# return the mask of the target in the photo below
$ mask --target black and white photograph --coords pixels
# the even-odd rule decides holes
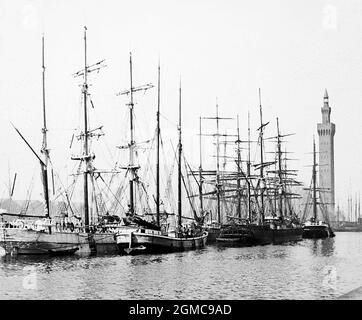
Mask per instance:
[[[228,301],[265,300],[362,300],[362,0],[90,0],[0,0],[0,300],[121,300],[134,301],[124,315],[169,319],[176,315],[209,315],[220,319],[236,312]],[[146,300],[158,303],[153,308],[141,303]],[[172,308],[162,307],[162,301],[172,301]]]

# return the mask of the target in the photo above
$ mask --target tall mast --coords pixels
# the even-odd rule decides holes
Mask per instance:
[[[313,215],[315,222],[317,218],[317,209],[316,190],[316,153],[315,140],[313,135],[313,169],[312,173],[313,187]]]
[[[352,222],[353,218],[353,209],[352,194],[350,197],[350,222]]]
[[[215,137],[216,135],[216,164],[215,187],[216,191],[217,207],[217,219],[218,223],[221,223],[221,218],[220,197],[220,191],[221,187],[220,180],[220,143],[219,124],[219,120],[233,120],[233,118],[224,118],[219,117],[218,106],[218,101],[216,97],[216,117],[203,117],[202,119],[216,120],[216,134],[212,134],[211,136]]]
[[[134,186],[133,184],[135,176],[134,173],[134,143],[135,145],[134,136],[133,111],[134,107],[133,96],[133,79],[132,74],[133,76],[132,67],[132,55],[130,52],[130,61],[129,59],[130,65],[130,101],[129,105],[130,113],[130,146],[129,151],[130,149],[129,160],[129,164],[131,175],[129,183],[130,187],[130,205],[129,210],[131,215],[133,215],[135,210],[134,209]]]
[[[357,205],[358,207],[357,200],[357,193],[355,196],[355,221],[357,221]]]
[[[217,201],[217,213],[218,223],[221,223],[220,196],[220,178],[219,159],[220,150],[219,139],[219,120],[218,107],[218,103],[216,100],[216,121],[217,131],[216,136],[217,140],[216,145],[216,175]]]
[[[260,123],[260,172],[261,190],[261,218],[262,224],[264,221],[264,183],[263,164],[263,129],[262,112],[261,93],[261,91],[259,87],[259,95]]]
[[[199,118],[199,197],[201,214],[203,214],[203,187],[202,168],[202,124],[201,115]]]
[[[46,211],[45,217],[49,219],[50,211],[49,191],[48,184],[48,169],[47,171],[48,163],[49,151],[47,145],[47,135],[46,114],[45,91],[45,65],[44,42],[44,34],[42,37],[42,92],[43,114],[43,129],[42,127],[43,140],[41,152],[44,154],[44,164],[45,165],[41,164],[43,185],[44,191],[44,195]]]
[[[135,165],[135,149],[134,126],[134,103],[133,94],[139,91],[145,91],[154,87],[151,83],[144,85],[136,87],[133,86],[133,74],[132,53],[130,52],[129,64],[130,66],[130,89],[118,93],[115,95],[130,95],[130,102],[126,104],[129,108],[130,116],[130,140],[128,144],[129,154],[129,162],[128,166],[123,168],[130,172],[129,183],[129,204],[128,213],[132,216],[135,212],[135,196],[134,183],[136,179],[136,172],[140,167]],[[159,116],[159,111],[158,109],[157,120]],[[118,147],[122,149],[124,147]],[[158,103],[159,106],[159,100]]]
[[[251,171],[250,173],[251,161],[251,153],[250,126],[250,113],[248,110],[248,152],[247,171],[247,179],[248,197],[248,217],[250,222],[252,221],[251,206],[251,198],[250,177]]]
[[[85,231],[89,233],[89,211],[88,188],[88,176],[90,160],[88,141],[89,137],[88,126],[87,101],[88,91],[87,75],[88,71],[87,60],[87,43],[86,32],[88,28],[84,27],[84,78],[83,89],[84,115],[84,157],[85,161],[84,180],[84,207],[85,227]]]
[[[283,215],[283,195],[284,191],[282,178],[282,171],[281,144],[280,138],[279,123],[278,117],[276,118],[277,122],[277,138],[278,166],[278,171],[279,185],[281,189],[281,191],[279,195],[279,212],[281,218]]]
[[[240,139],[239,120],[239,115],[237,115],[237,169],[238,173],[237,178],[237,209],[238,217],[241,218],[241,193],[240,186],[241,168],[241,160],[240,143],[241,143]]]
[[[160,226],[160,63],[159,61],[158,70],[158,94],[157,115],[157,147],[156,178],[156,216],[157,226]]]
[[[337,211],[337,221],[339,224],[339,215],[340,211],[339,207],[339,203],[338,202]]]
[[[178,154],[178,227],[181,227],[182,223],[182,203],[181,199],[182,193],[181,187],[182,177],[181,167],[182,155],[182,140],[181,119],[181,81],[180,79],[179,92],[179,122],[178,129],[179,133]]]

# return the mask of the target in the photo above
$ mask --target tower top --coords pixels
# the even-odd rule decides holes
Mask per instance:
[[[322,121],[325,125],[325,123],[330,123],[330,117],[331,109],[329,105],[329,98],[328,94],[327,89],[325,89],[324,98],[324,104],[322,108]]]
[[[325,89],[324,98],[324,105],[325,107],[329,107],[329,98],[328,94],[327,89]]]

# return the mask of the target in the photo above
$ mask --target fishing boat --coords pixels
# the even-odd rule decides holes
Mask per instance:
[[[42,181],[44,192],[44,216],[5,212],[0,213],[1,218],[0,233],[0,247],[8,254],[75,254],[88,255],[98,253],[118,253],[118,247],[114,237],[119,228],[135,230],[131,227],[125,226],[116,219],[111,219],[107,214],[96,222],[90,223],[89,188],[89,180],[93,181],[96,171],[92,163],[94,156],[90,153],[89,139],[97,134],[95,129],[90,130],[88,124],[88,109],[87,102],[90,97],[87,79],[88,74],[94,71],[98,71],[102,66],[101,62],[91,66],[87,65],[87,41],[86,26],[84,32],[84,68],[74,76],[83,76],[82,97],[83,95],[84,130],[80,135],[80,140],[83,140],[83,155],[71,158],[80,162],[84,169],[76,175],[83,176],[83,217],[75,215],[67,193],[65,194],[71,214],[66,213],[61,217],[51,216],[50,199],[48,183],[49,168],[53,168],[50,160],[47,139],[45,92],[44,39],[42,37],[42,56],[43,126],[42,130],[43,140],[41,152],[43,159],[37,154],[17,128],[13,127],[24,141],[40,163]],[[4,219],[9,216],[14,218],[8,221]]]
[[[321,194],[322,190],[321,188],[317,188],[316,175],[316,169],[317,165],[316,160],[316,150],[314,138],[313,139],[313,154],[312,177],[312,187],[308,189],[308,199],[310,199],[310,193],[312,197],[312,203],[313,213],[311,217],[307,220],[306,218],[310,204],[308,200],[306,203],[302,219],[305,221],[303,225],[303,238],[311,238],[315,239],[324,238],[334,237],[335,235],[329,223],[328,215],[323,205]],[[321,214],[324,213],[324,220],[318,219],[317,211],[317,205],[319,202]],[[319,192],[319,201],[317,201],[317,192]]]
[[[126,254],[134,254],[160,252],[161,253],[199,249],[204,247],[206,243],[208,233],[202,229],[198,222],[197,215],[191,224],[187,225],[182,223],[183,218],[182,213],[182,184],[183,178],[181,170],[182,166],[181,111],[181,83],[179,90],[179,121],[178,130],[179,134],[178,151],[178,199],[177,204],[178,210],[177,219],[177,223],[174,229],[170,228],[166,220],[164,224],[161,223],[160,202],[160,109],[160,64],[158,67],[158,98],[157,119],[156,140],[157,144],[156,151],[156,196],[155,200],[156,204],[156,222],[153,228],[140,225],[137,230],[128,232],[120,231],[117,235],[117,243],[121,251]],[[133,87],[131,81],[130,94],[131,100],[130,104],[131,116],[131,122],[133,117]],[[130,55],[130,60],[131,80],[132,78],[132,60]],[[129,217],[134,216],[134,212],[130,212]],[[129,197],[133,200],[133,192]],[[130,160],[133,160],[132,150]]]

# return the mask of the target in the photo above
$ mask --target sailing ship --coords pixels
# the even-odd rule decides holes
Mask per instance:
[[[218,171],[218,162],[219,155],[218,146],[218,130],[216,134],[217,141],[216,146],[217,169],[215,174],[216,190],[212,193],[216,195],[219,228],[212,228],[214,237],[209,240],[215,240],[219,243],[241,245],[279,243],[291,241],[298,241],[302,239],[302,229],[294,209],[291,203],[292,199],[299,197],[299,195],[288,190],[294,185],[300,184],[289,176],[295,175],[294,170],[289,170],[282,164],[288,159],[282,159],[281,138],[289,135],[281,135],[279,131],[279,122],[277,118],[277,129],[276,144],[277,148],[275,161],[265,162],[264,157],[264,141],[263,137],[264,127],[269,123],[263,123],[262,116],[261,94],[259,89],[260,111],[260,119],[261,123],[259,128],[260,164],[254,164],[254,168],[259,174],[251,174],[250,150],[250,123],[248,130],[248,144],[249,148],[246,172],[242,169],[241,162],[239,124],[238,129],[236,144],[237,156],[235,160],[237,167],[236,172]],[[220,198],[226,203],[229,202],[236,203],[235,213],[227,216],[228,220],[221,223],[220,214]],[[267,170],[272,164],[276,165],[275,170]],[[217,113],[217,127],[219,118]],[[204,195],[211,194],[204,191]]]
[[[316,176],[316,169],[317,165],[316,160],[316,150],[314,138],[313,139],[313,154],[312,177],[312,184],[311,188],[307,189],[309,192],[307,198],[307,203],[306,203],[302,219],[302,221],[305,221],[303,225],[303,238],[312,238],[316,239],[319,238],[323,238],[334,237],[335,235],[329,223],[329,219],[326,210],[323,205],[321,193],[322,189],[317,187]],[[320,211],[324,216],[324,220],[318,219],[317,211],[317,207],[318,203],[320,206]],[[312,215],[308,221],[306,218],[311,203],[312,205],[313,211]],[[317,192],[319,192],[319,196],[320,202],[317,201]],[[312,201],[310,204],[309,201],[310,197],[312,197]]]
[[[156,163],[156,221],[153,225],[141,223],[134,220],[135,212],[130,211],[128,216],[140,228],[132,231],[120,231],[117,235],[117,243],[122,253],[133,254],[156,252],[165,253],[179,251],[198,249],[204,247],[207,239],[207,232],[200,227],[197,220],[197,216],[194,211],[196,223],[194,222],[188,227],[182,224],[182,190],[182,184],[183,178],[181,169],[182,167],[182,146],[181,123],[181,82],[179,90],[179,119],[178,130],[179,134],[178,149],[178,195],[177,206],[178,210],[177,219],[177,224],[174,229],[170,229],[166,219],[165,223],[161,224],[160,199],[160,107],[160,64],[158,67],[158,97],[157,118],[156,141],[157,142],[156,153],[157,158]],[[133,118],[133,95],[134,89],[131,81],[131,86],[129,91],[131,99],[130,105],[131,115],[131,122]],[[130,62],[131,78],[132,80],[132,60],[130,55]],[[133,195],[131,187],[131,192],[130,197],[132,209],[132,203]],[[133,160],[132,149],[130,159]],[[139,221],[143,221],[138,217]]]
[[[259,87],[259,103],[260,121],[259,134],[260,156],[260,163],[253,166],[259,171],[259,179],[257,185],[254,189],[256,197],[260,199],[260,204],[258,205],[257,220],[251,221],[248,227],[252,234],[256,244],[276,244],[293,241],[298,241],[302,239],[302,228],[294,208],[290,202],[299,195],[288,190],[293,186],[300,184],[295,180],[289,177],[294,174],[293,170],[289,170],[285,165],[283,168],[283,163],[281,145],[281,138],[291,135],[287,134],[282,135],[279,130],[279,121],[277,117],[277,135],[272,139],[276,139],[276,161],[264,162],[264,129],[269,123],[263,123],[262,113],[261,92]],[[264,176],[264,169],[274,164],[275,170],[268,170]]]
[[[88,124],[88,109],[87,102],[89,98],[87,75],[93,71],[98,70],[103,66],[100,62],[90,67],[87,63],[87,28],[84,26],[84,69],[76,73],[76,76],[83,76],[82,94],[83,98],[84,126],[84,132],[80,134],[80,140],[83,140],[83,155],[71,159],[80,161],[83,165],[83,172],[79,174],[83,176],[83,217],[79,217],[74,214],[68,218],[66,213],[59,219],[50,215],[50,200],[48,182],[49,169],[52,165],[49,155],[49,151],[47,143],[47,134],[45,92],[44,40],[42,36],[42,60],[43,124],[42,132],[43,136],[42,151],[43,159],[37,154],[17,128],[13,127],[40,162],[42,181],[44,192],[44,216],[34,215],[25,215],[5,212],[1,213],[2,221],[0,228],[0,245],[4,250],[6,254],[75,254],[115,253],[119,251],[115,239],[115,232],[120,228],[130,228],[121,225],[116,216],[105,215],[99,219],[98,223],[90,224],[89,191],[88,180],[93,178],[96,171],[92,163],[95,156],[90,154],[89,139],[96,134],[94,130],[90,130]],[[4,216],[15,215],[18,219],[11,221],[4,221]],[[70,209],[73,213],[68,193],[66,197]]]
[[[220,169],[220,137],[224,136],[226,138],[227,134],[220,134],[220,120],[232,120],[232,118],[220,117],[219,114],[219,106],[217,101],[216,104],[216,112],[215,117],[199,117],[199,165],[198,172],[194,171],[191,171],[190,175],[194,175],[198,174],[198,192],[200,211],[205,221],[204,229],[207,230],[208,234],[207,243],[213,243],[220,234],[221,228],[224,223],[222,220],[222,209],[221,202],[223,198],[224,190],[223,191],[222,175],[223,173]],[[202,136],[211,136],[215,138],[216,158],[216,166],[215,170],[203,170],[202,153]],[[215,120],[216,124],[216,133],[212,134],[202,133],[202,120]],[[206,199],[216,200],[216,212],[214,217],[212,209],[207,210],[204,205],[204,200]],[[212,186],[213,190],[209,191],[204,191],[204,185],[206,184]]]

